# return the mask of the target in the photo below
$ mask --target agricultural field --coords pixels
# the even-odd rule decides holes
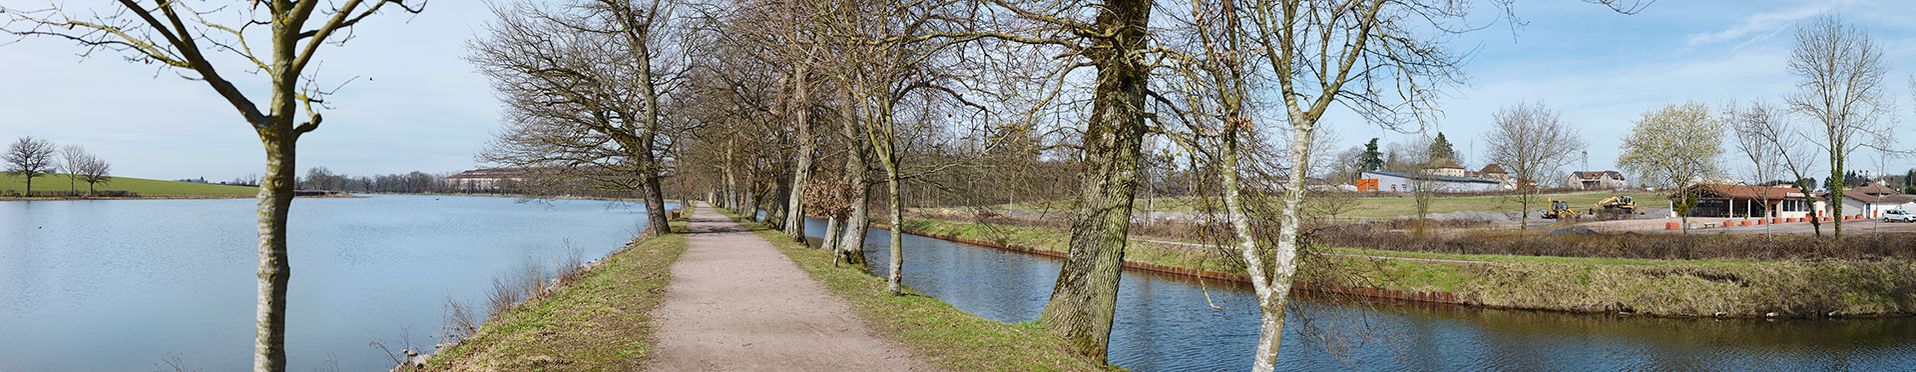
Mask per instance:
[[[254,187],[182,182],[124,177],[113,177],[111,182],[96,186],[98,190],[129,191],[148,198],[203,198],[250,197],[256,195],[258,189]],[[68,177],[62,173],[34,178],[34,191],[67,191],[69,186]],[[0,174],[0,193],[19,193],[25,190],[25,178],[16,175]],[[83,182],[78,182],[76,188],[83,193],[88,186]]]

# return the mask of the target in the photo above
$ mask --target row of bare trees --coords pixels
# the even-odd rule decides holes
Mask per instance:
[[[1157,153],[1185,168],[1165,174],[1216,174],[1221,186],[1210,188],[1230,250],[1252,279],[1264,315],[1256,368],[1273,369],[1292,280],[1308,242],[1300,241],[1311,159],[1325,154],[1318,141],[1326,115],[1341,110],[1388,129],[1417,130],[1431,118],[1437,93],[1459,80],[1459,58],[1444,50],[1443,41],[1468,26],[1468,3],[1357,0],[1322,3],[1266,1],[1197,1],[1173,4],[1139,0],[1040,2],[1016,1],[757,0],[696,7],[702,54],[690,59],[689,84],[667,112],[688,121],[672,162],[684,192],[773,222],[795,238],[802,235],[805,216],[821,216],[827,223],[826,245],[844,261],[859,264],[872,208],[882,208],[890,224],[901,224],[911,189],[939,189],[962,206],[1070,199],[1068,254],[1040,323],[1071,341],[1087,356],[1102,360],[1111,333],[1119,279],[1141,186],[1155,175]],[[894,228],[887,281],[896,294],[903,254]],[[1034,179],[1076,181],[1006,199],[1001,191],[1029,189]],[[1560,129],[1564,127],[1546,112],[1521,118]],[[1603,2],[1627,13],[1633,6]]]
[[[710,0],[573,0],[550,3],[517,1],[493,4],[496,18],[472,45],[470,60],[495,82],[508,128],[480,159],[521,168],[569,170],[604,186],[641,190],[655,231],[670,232],[662,214],[663,195],[697,196],[736,211],[759,212],[797,239],[807,215],[826,216],[835,255],[859,268],[872,207],[883,208],[892,225],[901,224],[910,189],[936,190],[971,202],[1070,199],[1069,253],[1039,322],[1101,361],[1111,333],[1119,281],[1139,190],[1154,177],[1149,164],[1188,164],[1178,174],[1217,174],[1221,183],[1204,196],[1221,202],[1230,250],[1251,278],[1263,317],[1254,369],[1274,370],[1293,276],[1309,246],[1299,231],[1308,209],[1306,181],[1334,111],[1348,112],[1370,125],[1410,131],[1429,121],[1438,93],[1460,80],[1460,58],[1445,48],[1448,37],[1477,27],[1466,18],[1473,4],[1454,0],[1219,1],[1089,0]],[[402,0],[261,0],[220,6],[189,2],[120,0],[88,10],[2,8],[10,34],[68,39],[83,47],[173,69],[217,92],[259,136],[268,156],[259,194],[259,286],[255,370],[285,370],[285,306],[288,278],[286,226],[295,177],[295,144],[320,126],[329,93],[311,71],[320,50],[352,38],[354,26],[379,14],[423,12],[422,2]],[[894,231],[888,283],[899,294],[903,250]],[[227,73],[262,74],[261,87],[243,90]],[[1635,7],[1612,0],[1587,0],[1627,12]]]
[[[90,153],[77,144],[57,148],[52,142],[27,136],[18,139],[8,146],[7,151],[0,158],[6,164],[6,173],[23,178],[25,191],[20,195],[27,197],[33,196],[32,183],[34,178],[55,173],[64,173],[69,180],[69,190],[66,195],[78,195],[77,182],[85,182],[90,186],[86,195],[97,195],[96,186],[112,181],[110,163]]]

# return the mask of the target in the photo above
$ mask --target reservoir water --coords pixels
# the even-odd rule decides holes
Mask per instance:
[[[173,370],[168,362],[183,363],[191,370],[226,371],[250,369],[254,328],[257,259],[255,205],[253,199],[0,202],[0,371],[128,371]],[[292,270],[287,335],[290,370],[384,371],[393,364],[385,352],[368,344],[377,341],[397,352],[409,338],[413,348],[430,349],[441,329],[448,300],[480,308],[493,279],[518,273],[532,260],[549,267],[576,248],[587,260],[603,256],[644,228],[643,208],[637,204],[576,200],[521,203],[512,198],[376,195],[364,198],[297,199],[291,212],[290,249]]]
[[[1500,310],[1399,302],[1369,302],[1301,296],[1288,311],[1278,370],[1601,370],[1831,370],[1916,371],[1916,322],[1908,318],[1817,320],[1698,320]],[[1128,269],[1123,273],[1108,357],[1113,364],[1138,371],[1248,371],[1257,335],[1258,310],[1248,288]],[[1024,322],[1038,319],[1061,267],[1057,259],[911,235],[904,236],[904,284],[974,315],[1006,322]],[[884,276],[889,231],[870,230],[865,251],[874,270]],[[807,221],[808,236],[822,236],[823,221]]]

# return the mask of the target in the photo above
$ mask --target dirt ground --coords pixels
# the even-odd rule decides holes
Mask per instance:
[[[1804,222],[1756,225],[1753,219],[1750,226],[1741,226],[1741,218],[1690,218],[1691,232],[1751,234],[1814,234],[1812,224]],[[1599,232],[1680,233],[1681,230],[1666,230],[1666,222],[1681,221],[1675,218],[1639,218],[1630,220],[1608,221],[1581,223],[1574,226],[1586,227]],[[1916,232],[1916,223],[1886,223],[1879,220],[1853,220],[1843,222],[1844,233],[1901,233]],[[1824,222],[1821,227],[1825,233],[1831,231],[1834,223]],[[1725,227],[1726,223],[1733,226]]]
[[[671,270],[673,277],[661,305],[654,313],[659,324],[657,353],[646,369],[661,371],[894,371],[932,370],[902,345],[876,333],[856,316],[851,306],[831,294],[767,242],[707,207],[698,207],[690,224],[686,251]]]

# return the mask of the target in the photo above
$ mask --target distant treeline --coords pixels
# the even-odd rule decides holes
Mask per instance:
[[[433,174],[417,171],[401,174],[390,174],[367,176],[352,176],[333,172],[324,167],[315,167],[308,170],[304,176],[297,178],[297,188],[303,190],[317,190],[338,191],[352,193],[443,193],[460,192],[446,181],[446,174]],[[246,182],[243,177],[238,182]]]

